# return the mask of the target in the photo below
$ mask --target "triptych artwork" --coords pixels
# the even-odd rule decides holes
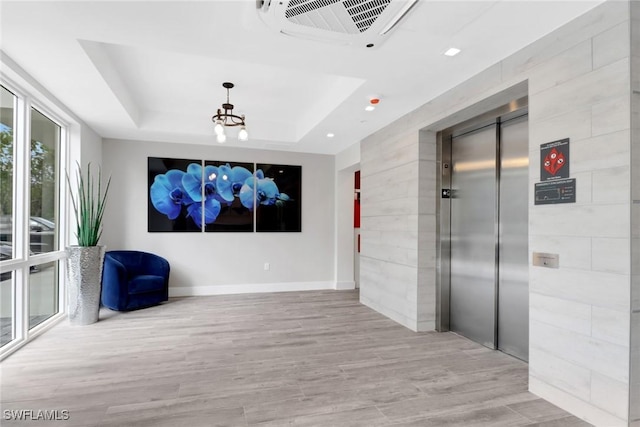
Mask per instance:
[[[254,232],[301,232],[301,166],[200,160],[148,157],[148,232]]]

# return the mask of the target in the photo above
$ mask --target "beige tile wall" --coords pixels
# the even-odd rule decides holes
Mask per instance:
[[[369,284],[376,282],[376,286],[362,286],[360,296],[363,303],[381,312],[409,328],[417,330],[417,310],[418,251],[419,233],[418,223],[419,215],[419,149],[417,132],[371,142],[368,150],[363,150],[361,156],[361,204],[368,208],[361,213],[361,234],[360,281]]]
[[[631,110],[632,190],[631,197],[632,201],[631,240],[632,259],[631,316],[630,322],[631,336],[631,352],[630,363],[631,367],[630,380],[630,420],[640,426],[640,2],[632,1],[631,7]]]
[[[640,321],[640,266],[631,259],[640,260],[640,185],[631,186],[631,182],[640,183],[640,119],[640,68],[637,9],[633,44],[630,40],[630,2],[607,2],[428,103],[361,142],[362,214],[361,301],[414,330],[432,328],[435,317],[436,173],[435,132],[520,96],[524,87],[529,96],[530,189],[539,181],[539,148],[542,143],[564,138],[571,139],[571,176],[577,180],[577,200],[576,204],[534,206],[530,190],[529,233],[530,251],[559,253],[561,267],[556,270],[530,266],[530,390],[593,423],[607,425],[628,425],[630,420],[639,418],[638,389],[640,377],[637,373]],[[631,104],[631,66],[634,70],[634,100]],[[631,124],[631,112],[635,113],[633,130]],[[635,301],[632,312],[631,290]]]

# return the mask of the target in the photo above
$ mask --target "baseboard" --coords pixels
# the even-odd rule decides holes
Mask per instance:
[[[201,296],[256,293],[288,292],[299,291],[324,290],[333,290],[338,289],[335,282],[331,281],[317,281],[315,282],[287,282],[277,283],[245,284],[220,285],[185,287],[169,287],[169,297]]]
[[[628,423],[621,419],[574,396],[567,393],[540,380],[534,376],[529,375],[529,391],[572,414],[596,426],[600,426],[615,427],[620,426],[627,427]]]
[[[336,282],[335,284],[335,288],[333,289],[340,290],[351,290],[355,289],[355,281],[343,281],[341,282]]]

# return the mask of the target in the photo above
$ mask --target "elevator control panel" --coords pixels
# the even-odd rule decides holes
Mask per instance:
[[[555,269],[559,268],[559,254],[533,252],[533,265],[536,266],[550,268],[555,268]]]

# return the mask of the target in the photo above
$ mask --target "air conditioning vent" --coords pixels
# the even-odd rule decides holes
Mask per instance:
[[[362,32],[366,31],[382,13],[392,0],[371,0],[367,1],[349,0],[343,3],[357,28]]]
[[[342,0],[291,0],[288,5],[285,12],[285,16],[289,19],[298,15],[307,13],[315,11],[332,5],[340,2]]]
[[[303,0],[273,1],[267,0],[258,2],[258,8],[261,18],[269,25],[284,34],[310,39],[347,44],[359,44],[370,47],[379,44],[384,36],[411,8],[418,0]]]

